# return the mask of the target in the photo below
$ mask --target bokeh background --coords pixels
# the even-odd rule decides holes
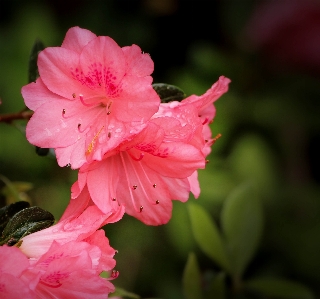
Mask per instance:
[[[29,53],[37,37],[47,46],[60,46],[69,27],[78,26],[91,30],[98,35],[109,35],[121,46],[136,44],[151,56],[155,64],[154,81],[177,85],[188,94],[203,94],[222,74],[232,79],[229,92],[216,102],[217,114],[212,126],[213,136],[221,132],[222,136],[214,145],[207,168],[199,173],[202,192],[199,199],[188,199],[206,208],[219,226],[220,214],[224,201],[237,186],[248,179],[255,183],[262,202],[264,215],[264,230],[258,250],[245,273],[245,277],[252,277],[261,272],[283,277],[302,283],[311,289],[316,298],[320,298],[320,172],[319,166],[320,142],[320,2],[309,0],[252,1],[248,0],[203,1],[199,0],[120,0],[91,1],[78,0],[36,1],[0,0],[0,114],[18,112],[25,107],[19,90],[27,83]],[[220,269],[200,251],[191,232],[187,204],[175,202],[172,219],[166,226],[148,227],[127,215],[119,222],[105,227],[112,246],[120,251],[116,257],[120,275],[115,284],[145,298],[183,298],[181,278],[189,251],[196,252],[202,272]],[[18,121],[11,125],[0,122],[0,185],[3,199],[11,196],[5,183],[8,179],[24,198],[60,217],[70,197],[70,187],[78,175],[69,168],[59,168],[54,158],[37,156],[33,146],[26,141],[24,134],[25,121]]]

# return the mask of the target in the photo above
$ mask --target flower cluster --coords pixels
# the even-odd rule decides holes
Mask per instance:
[[[88,294],[97,298],[104,298],[115,289],[110,281],[100,277],[100,272],[112,270],[115,264],[113,257],[114,252],[100,227],[108,223],[118,221],[125,212],[149,225],[167,224],[171,216],[173,200],[187,201],[191,191],[197,199],[200,193],[197,170],[205,168],[207,157],[216,138],[212,137],[209,125],[215,116],[214,101],[227,91],[230,80],[223,76],[202,96],[192,95],[182,100],[163,103],[152,85],[153,62],[148,54],[142,53],[138,46],[119,47],[110,37],[98,36],[87,30],[75,27],[68,31],[61,47],[50,47],[43,50],[38,57],[39,78],[21,89],[26,104],[34,113],[27,125],[26,134],[29,142],[41,148],[54,148],[59,166],[69,165],[73,169],[78,169],[78,179],[71,188],[71,201],[58,224],[23,238],[19,248],[0,247],[0,258],[12,250],[11,258],[0,267],[1,278],[0,291],[8,298],[15,298],[14,289],[7,288],[10,278],[25,291],[25,297],[78,298],[89,298]]]
[[[118,276],[118,272],[113,269],[116,263],[113,257],[116,251],[111,247],[103,229],[98,229],[103,225],[117,221],[123,217],[124,209],[120,210],[116,213],[103,214],[95,205],[79,206],[75,201],[71,201],[67,209],[58,223],[50,227],[26,236],[20,242],[19,249],[14,246],[10,247],[6,245],[0,247],[0,257],[2,261],[0,265],[0,292],[1,298],[15,299],[20,297],[27,298],[106,298],[110,292],[114,292],[115,288],[110,281]],[[99,276],[103,272],[109,273],[110,278],[106,279]],[[90,201],[89,194],[83,193],[82,197],[86,197],[82,202]]]

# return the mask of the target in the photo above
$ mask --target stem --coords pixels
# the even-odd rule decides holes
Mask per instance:
[[[30,119],[34,112],[32,111],[27,111],[23,110],[17,113],[11,113],[0,115],[0,122],[10,123],[15,120],[22,119]]]

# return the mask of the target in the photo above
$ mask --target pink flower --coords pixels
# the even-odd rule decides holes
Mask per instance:
[[[115,288],[109,280],[118,276],[118,272],[113,269],[116,263],[113,257],[116,251],[111,248],[103,230],[99,229],[102,225],[119,220],[123,216],[124,210],[120,205],[116,211],[112,210],[108,213],[103,213],[95,206],[90,204],[89,194],[84,191],[78,201],[72,200],[58,223],[48,228],[29,235],[23,238],[19,248],[4,246],[0,247],[0,259],[2,260],[0,268],[0,295],[3,294],[5,298],[17,298],[17,288],[19,288],[19,294],[26,296],[22,298],[107,298],[109,293],[114,292]],[[103,272],[111,273],[111,277],[107,280],[99,275]]]
[[[224,77],[220,77],[218,82],[202,96],[191,96],[181,102],[175,102],[160,105],[159,112],[154,115],[145,129],[132,140],[124,142],[115,150],[105,155],[103,160],[84,165],[79,169],[78,180],[72,187],[72,199],[82,198],[82,192],[89,192],[93,202],[97,205],[102,212],[106,212],[120,205],[124,205],[127,213],[150,225],[157,225],[167,223],[171,217],[172,205],[172,199],[187,201],[190,190],[197,197],[200,192],[196,169],[205,168],[205,156],[210,152],[209,148],[214,141],[211,136],[208,124],[214,118],[215,110],[212,103],[227,91],[230,80]]]
[[[72,298],[76,299],[81,298],[108,298],[108,294],[115,291],[113,284],[108,280],[100,277],[101,270],[100,263],[102,249],[87,242],[71,241],[61,245],[55,240],[51,245],[48,251],[35,261],[30,260],[31,266],[23,274],[22,279],[29,283],[30,288],[34,291],[38,298]],[[108,267],[103,269],[109,271],[114,267],[114,261],[110,255],[110,263]]]
[[[29,261],[27,257],[16,247],[10,247],[5,245],[0,247],[0,258],[1,262],[0,265],[0,298],[14,299],[19,298],[24,298],[29,299],[35,298],[33,293],[29,287],[28,283],[24,282],[21,278],[22,274],[29,266]]]
[[[143,129],[150,118],[159,108],[159,98],[151,86],[152,80],[153,62],[148,54],[142,54],[140,48],[135,45],[121,48],[110,37],[102,36],[98,37],[89,31],[78,27],[72,27],[67,33],[61,47],[48,47],[39,54],[38,65],[40,76],[35,83],[30,83],[22,88],[22,94],[28,107],[35,112],[27,125],[26,132],[29,142],[40,147],[55,149],[58,162],[61,167],[70,164],[73,169],[93,160],[101,160],[104,154],[115,148],[124,141],[132,138]]]

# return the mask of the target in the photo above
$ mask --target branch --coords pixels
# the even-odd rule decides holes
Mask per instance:
[[[20,119],[25,119],[29,120],[33,114],[35,112],[31,111],[27,111],[23,110],[23,111],[16,113],[11,113],[0,115],[0,122],[5,122],[10,124],[12,121]]]

